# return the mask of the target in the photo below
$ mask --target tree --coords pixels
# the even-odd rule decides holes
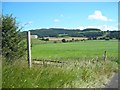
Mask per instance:
[[[4,57],[5,58],[10,61],[11,61],[19,59],[23,56],[24,56],[26,52],[25,41],[21,32],[19,31],[23,28],[19,28],[17,22],[16,23],[16,18],[15,18],[11,15],[3,15],[2,18],[2,54]]]

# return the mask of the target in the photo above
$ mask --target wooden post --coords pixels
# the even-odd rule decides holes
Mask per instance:
[[[107,58],[106,52],[105,50],[104,53],[104,61],[106,61],[106,56]]]
[[[27,41],[28,53],[28,65],[30,69],[32,65],[31,62],[31,42],[30,31],[28,31],[27,34]]]

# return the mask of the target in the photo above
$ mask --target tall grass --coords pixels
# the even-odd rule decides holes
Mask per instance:
[[[4,62],[3,67],[3,84],[2,82],[3,88],[77,88],[98,87],[104,87],[104,84],[107,83],[107,79],[109,79],[113,72],[117,72],[118,69],[117,64],[115,61],[108,61],[104,62],[104,61],[93,62],[89,60],[84,62],[85,61],[76,62],[77,66],[73,63],[65,65],[61,66],[63,67],[58,67],[51,65],[46,66],[36,65],[33,64],[33,66],[30,70],[27,66],[27,62],[26,61],[22,62],[15,62],[13,66],[13,63],[12,65],[8,63]]]
[[[2,59],[0,54],[0,90],[2,87]]]

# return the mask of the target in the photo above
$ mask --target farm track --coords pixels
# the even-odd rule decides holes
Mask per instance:
[[[60,65],[60,67],[65,66],[70,66],[77,67],[81,67],[85,65],[86,67],[86,65],[89,66],[91,64],[97,63],[99,61],[95,59],[94,61],[92,58],[92,61],[83,62],[75,61],[67,62],[69,61],[64,61],[50,60],[45,60],[37,59],[33,59],[33,64],[40,65],[44,65],[42,66],[47,65],[51,65],[59,67]],[[82,63],[82,64],[81,65],[81,63]]]
[[[33,64],[44,65],[49,65],[62,66],[65,64],[69,64],[67,62],[59,61],[46,60],[34,59],[33,60]]]

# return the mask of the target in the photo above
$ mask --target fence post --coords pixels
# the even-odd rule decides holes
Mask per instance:
[[[106,52],[105,50],[104,53],[104,61],[106,61],[106,56],[107,58]]]
[[[28,31],[27,34],[27,46],[28,50],[27,48],[28,52],[28,65],[30,69],[32,67],[31,58],[31,40],[30,35],[30,31]]]

